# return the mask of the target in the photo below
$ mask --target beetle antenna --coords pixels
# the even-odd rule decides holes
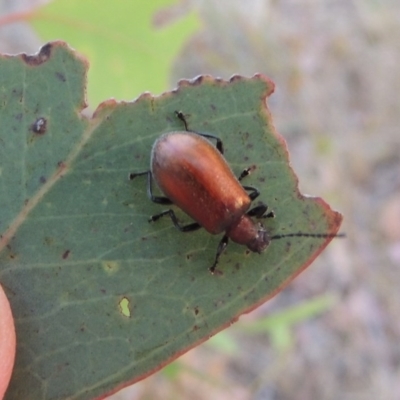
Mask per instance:
[[[183,123],[185,127],[185,130],[188,131],[189,131],[188,126],[185,115],[184,115],[182,111],[175,111],[175,113],[178,119],[180,119]]]
[[[270,240],[275,240],[284,238],[289,237],[304,237],[325,238],[342,238],[347,237],[345,233],[334,234],[316,233],[307,233],[299,232],[297,233],[292,233],[279,235],[275,235],[271,236]]]

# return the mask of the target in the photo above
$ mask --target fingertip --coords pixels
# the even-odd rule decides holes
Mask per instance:
[[[9,302],[5,294],[3,289],[0,284],[0,399],[3,399],[4,395],[9,383],[11,376],[15,358],[16,346],[16,339],[14,322]]]

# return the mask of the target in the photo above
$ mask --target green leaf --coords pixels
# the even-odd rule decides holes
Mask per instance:
[[[152,142],[163,133],[183,129],[182,122],[175,117],[175,110],[183,110],[192,129],[218,135],[224,142],[226,158],[236,174],[253,164],[257,168],[246,180],[246,185],[258,186],[262,201],[266,201],[277,216],[269,225],[272,234],[295,232],[337,233],[342,215],[331,210],[323,200],[303,197],[298,191],[296,178],[289,165],[285,142],[274,130],[264,99],[273,92],[273,83],[261,75],[250,78],[236,77],[228,82],[204,76],[193,81],[181,81],[177,90],[156,97],[146,94],[131,103],[104,101],[90,121],[82,117],[86,66],[65,44],[58,42],[45,46],[38,56],[0,57],[0,108],[2,120],[0,135],[0,278],[11,303],[16,322],[18,343],[16,365],[6,399],[89,399],[101,396],[145,377],[237,320],[240,315],[253,309],[278,292],[310,263],[326,246],[331,239],[298,237],[275,240],[262,255],[250,253],[242,246],[230,244],[222,256],[216,276],[209,273],[220,237],[201,231],[184,234],[175,229],[167,217],[149,225],[148,217],[163,208],[147,200],[145,178],[128,181],[129,172],[147,170]],[[179,219],[189,220],[178,210]]]
[[[155,12],[161,8],[176,4],[178,0],[137,0],[133,1],[85,0],[55,0],[31,13],[31,23],[44,41],[48,41],[62,39],[87,56],[90,62],[88,94],[89,104],[93,107],[105,98],[131,99],[145,91],[160,93],[168,88],[168,81],[173,63],[186,41],[200,26],[197,15],[193,12],[166,26],[155,28],[152,20]]]

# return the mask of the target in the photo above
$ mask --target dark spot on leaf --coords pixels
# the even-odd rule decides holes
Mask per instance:
[[[102,288],[104,289],[100,289],[101,293],[106,294],[106,289]]]
[[[70,254],[70,250],[66,250],[63,254],[62,257],[64,260],[68,258]]]
[[[67,362],[61,365],[58,365],[57,368],[57,372],[60,373],[64,368],[69,366],[69,363]]]
[[[215,111],[217,109],[215,105],[213,104],[210,105],[210,106],[213,111]]]
[[[195,315],[198,315],[199,311],[198,307],[195,307],[194,310]]]
[[[197,325],[194,325],[193,327],[193,331],[196,331],[200,329]]]
[[[45,62],[50,58],[53,45],[50,43],[48,43],[41,48],[38,54],[33,55],[29,55],[23,54],[21,56],[24,62],[31,66],[37,66]]]
[[[65,75],[59,72],[56,72],[56,75],[57,79],[58,79],[63,82],[66,82],[66,78]]]
[[[46,179],[44,176],[41,176],[39,179],[40,183],[44,184],[44,182],[45,184],[47,180]]]
[[[215,307],[220,307],[224,305],[225,303],[223,300],[219,299],[220,300],[216,300],[214,303]]]
[[[49,246],[53,244],[53,239],[49,237],[45,237],[44,239],[44,243]]]
[[[192,259],[193,255],[189,253],[189,254],[186,255],[186,259],[188,260]]]
[[[37,134],[44,134],[46,131],[47,125],[47,121],[45,118],[41,117],[37,119],[31,126],[32,131]]]
[[[16,88],[12,90],[12,95],[19,98],[20,102],[21,100],[22,102],[23,94],[22,90],[18,88],[17,90]]]

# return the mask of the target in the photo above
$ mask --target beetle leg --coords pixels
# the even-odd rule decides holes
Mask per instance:
[[[255,200],[260,194],[259,190],[253,187],[249,186],[243,186],[244,189],[252,192],[249,195],[251,201]]]
[[[180,225],[180,224],[173,210],[169,209],[162,212],[156,215],[154,215],[149,218],[149,222],[153,222],[166,215],[169,215],[175,227],[182,232],[189,232],[194,231],[201,228],[201,225],[197,223],[193,223],[185,225]]]
[[[219,244],[217,250],[215,258],[213,265],[209,268],[209,272],[210,270],[211,274],[215,274],[214,273],[220,257],[221,255],[225,250],[228,244],[229,240],[229,239],[227,235],[224,235]]]
[[[185,116],[182,111],[175,111],[176,116],[183,122],[186,131],[195,133],[203,137],[216,140],[216,147],[221,154],[223,154],[224,153],[222,140],[217,137],[213,135],[198,132],[190,130],[188,127],[187,121]]]
[[[243,170],[241,174],[239,175],[238,180],[241,181],[241,180],[249,175],[250,175],[250,173],[256,169],[256,166],[254,165],[252,166],[251,166]]]
[[[218,151],[222,154],[224,154],[223,145],[223,144],[222,140],[217,137],[213,135],[201,133],[193,131],[191,131],[201,136],[209,139],[213,139],[216,140],[216,147]]]
[[[274,218],[275,216],[274,212],[272,211],[271,211],[267,213],[268,207],[266,204],[261,204],[259,205],[254,207],[246,213],[247,215],[251,217],[253,216],[259,219],[262,218]]]
[[[169,198],[162,196],[155,196],[153,195],[152,186],[152,176],[151,171],[143,171],[145,172],[136,173],[132,173],[129,175],[129,179],[132,180],[138,176],[147,175],[147,194],[150,200],[158,204],[169,205],[173,204],[171,200]]]
[[[180,119],[183,123],[185,127],[185,130],[188,131],[189,131],[188,126],[185,115],[184,115],[182,111],[175,111],[175,113],[178,119]]]

